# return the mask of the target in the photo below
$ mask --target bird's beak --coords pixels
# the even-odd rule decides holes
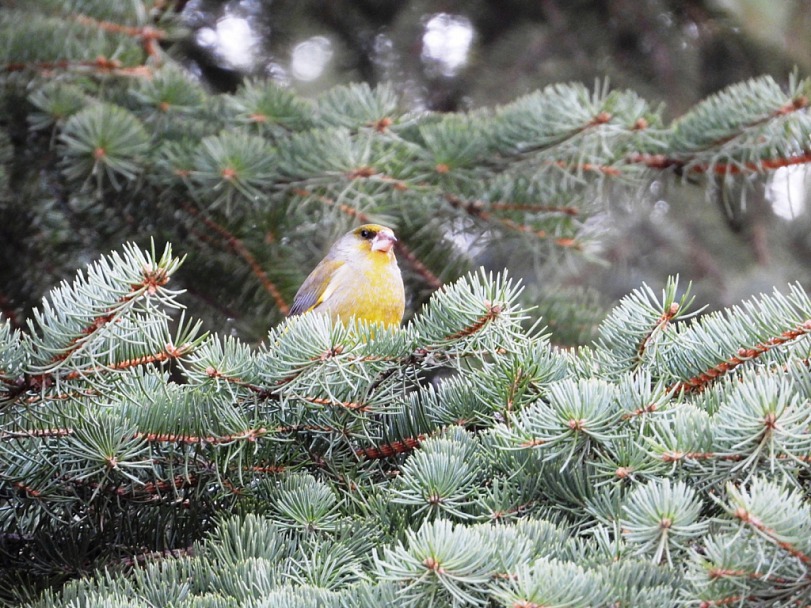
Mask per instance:
[[[388,230],[381,230],[376,235],[372,241],[371,246],[372,251],[379,251],[387,254],[394,246],[397,240],[392,231]]]

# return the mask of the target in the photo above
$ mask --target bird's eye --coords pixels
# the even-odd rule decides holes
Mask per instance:
[[[373,235],[372,231],[371,231],[367,229],[364,229],[360,231],[360,236],[365,239],[371,239]]]

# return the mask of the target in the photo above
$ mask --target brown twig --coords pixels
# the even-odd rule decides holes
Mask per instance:
[[[176,347],[168,342],[165,346],[165,350],[161,352],[116,362],[105,366],[99,366],[84,370],[74,370],[66,374],[64,378],[68,380],[76,379],[84,376],[88,374],[93,374],[108,371],[119,371],[154,363],[163,362],[179,358],[187,354],[191,349],[191,344],[186,344]]]
[[[811,318],[792,329],[784,331],[778,336],[749,348],[741,348],[737,354],[707,370],[691,378],[678,382],[669,389],[676,392],[680,391],[689,392],[700,392],[711,382],[750,360],[754,359],[774,348],[794,340],[804,335],[811,333]]]
[[[582,245],[574,239],[570,237],[554,237],[544,230],[536,230],[529,226],[515,221],[509,218],[496,217],[484,208],[484,203],[480,201],[465,201],[452,194],[445,194],[444,199],[453,207],[464,211],[473,217],[489,223],[499,223],[511,230],[533,235],[538,238],[545,239],[551,239],[556,245],[577,250],[581,249]]]
[[[400,255],[402,259],[406,260],[414,271],[421,276],[428,286],[435,290],[441,288],[443,283],[424,263],[420,261],[411,249],[401,241],[397,242],[397,251]]]
[[[752,526],[782,549],[801,561],[807,566],[811,564],[811,557],[790,543],[779,539],[776,532],[768,527],[760,520],[744,508],[740,507],[732,514],[737,518],[743,522]]]
[[[420,447],[421,442],[425,440],[427,436],[422,434],[414,438],[408,438],[383,444],[373,447],[363,448],[359,448],[355,450],[357,456],[369,459],[379,459],[409,452]]]
[[[250,467],[251,471],[259,473],[276,474],[280,474],[285,472],[288,467],[283,465],[255,465]]]
[[[0,434],[0,441],[5,440],[36,438],[50,438],[67,436],[73,434],[74,430],[67,428],[50,428],[48,429],[35,429],[20,431],[7,431]]]
[[[485,314],[481,316],[468,326],[444,338],[449,341],[463,338],[471,335],[477,332],[485,326],[486,324],[495,319],[503,312],[503,307],[499,304],[494,304],[487,302],[486,304],[487,310]]]
[[[699,608],[711,608],[723,606],[738,605],[745,605],[745,602],[753,598],[750,596],[730,596],[717,600],[704,600],[699,603]]]
[[[667,451],[662,453],[660,457],[663,462],[671,463],[686,460],[708,460],[733,461],[741,461],[748,457],[748,455],[740,454],[720,454],[712,452],[691,452]],[[778,460],[787,460],[808,462],[811,463],[811,455],[805,456],[801,456],[785,454],[779,454],[774,456]]]
[[[140,27],[133,27],[107,21],[97,20],[85,15],[75,15],[73,20],[84,25],[96,28],[106,32],[120,34],[139,39],[143,48],[147,55],[153,57],[158,54],[158,47],[156,43],[166,38],[165,32],[156,28],[150,26]]]
[[[746,172],[756,172],[772,170],[791,166],[811,163],[811,149],[795,156],[780,158],[763,159],[758,161],[751,161],[743,163],[723,163],[703,164],[697,163],[691,164],[687,160],[671,158],[664,155],[641,154],[637,153],[630,155],[626,161],[630,164],[640,164],[652,169],[686,168],[690,172],[702,174],[711,173],[718,175],[734,175]]]
[[[150,264],[142,268],[142,281],[130,285],[130,292],[117,300],[116,305],[122,306],[134,299],[144,290],[149,294],[155,294],[159,288],[168,283],[169,277],[164,268],[152,268]],[[75,352],[80,349],[86,338],[111,322],[115,317],[116,306],[109,307],[107,312],[94,317],[89,325],[82,329],[79,335],[71,339],[68,346],[64,352],[54,355],[50,362],[55,363],[66,360]]]
[[[303,400],[316,405],[321,405],[333,407],[341,407],[353,411],[366,412],[370,410],[370,407],[366,404],[358,402],[348,401],[340,401],[311,396],[305,396],[301,398]]]
[[[220,436],[211,436],[201,437],[189,435],[162,433],[148,433],[138,432],[133,436],[152,442],[219,445],[239,441],[254,442],[267,434],[267,429],[263,428],[257,429],[248,429],[236,434]]]
[[[65,70],[74,69],[91,71],[129,77],[152,78],[152,71],[150,67],[143,65],[122,68],[120,62],[103,57],[99,57],[94,60],[74,61],[62,60],[47,62],[39,62],[25,63],[21,62],[11,63],[0,66],[0,72],[16,72],[28,70],[36,70],[42,72],[50,72],[54,70]]]
[[[502,202],[495,201],[489,204],[491,209],[507,211],[524,211],[536,213],[558,213],[570,216],[579,216],[579,210],[574,207],[514,203]]]
[[[654,326],[640,342],[637,348],[636,360],[641,362],[649,344],[655,335],[664,331],[673,319],[678,313],[680,304],[673,302],[668,310],[664,311],[659,318]]]
[[[143,564],[153,560],[158,560],[166,558],[179,558],[194,555],[194,547],[190,546],[182,549],[168,549],[161,551],[153,551],[124,558],[120,560],[122,565],[129,567],[135,566],[137,564]]]
[[[273,282],[253,255],[241,240],[223,226],[208,217],[204,216],[190,204],[186,203],[182,207],[193,216],[200,219],[205,225],[213,230],[223,238],[231,249],[247,263],[253,273],[273,299],[282,314],[287,315],[290,309],[277,286]]]

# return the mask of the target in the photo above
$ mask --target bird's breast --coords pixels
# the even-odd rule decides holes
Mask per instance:
[[[404,288],[399,269],[395,260],[387,254],[374,254],[361,263],[343,265],[335,275],[336,285],[331,297],[323,303],[329,314],[345,321],[352,317],[388,325],[396,325],[401,322],[404,310]]]

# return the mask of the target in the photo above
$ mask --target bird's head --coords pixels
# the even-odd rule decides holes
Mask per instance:
[[[381,225],[373,224],[365,224],[355,229],[347,236],[351,238],[357,246],[361,247],[365,251],[387,254],[392,250],[397,241],[393,231],[389,228]]]

